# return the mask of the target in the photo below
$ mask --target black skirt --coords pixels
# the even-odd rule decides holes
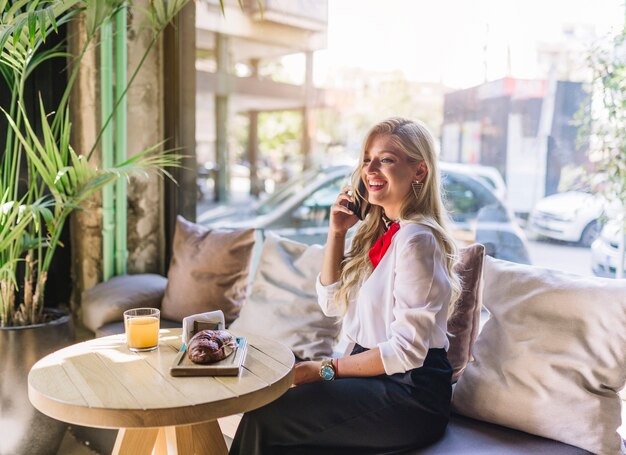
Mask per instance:
[[[452,370],[444,349],[430,349],[425,359],[423,366],[403,373],[362,378],[339,378],[335,380],[311,383],[292,388],[277,400],[263,407],[245,414],[239,426],[230,451],[230,455],[339,455],[396,454],[430,445],[442,436],[447,425],[450,411]],[[362,352],[366,349],[357,345],[351,354]]]

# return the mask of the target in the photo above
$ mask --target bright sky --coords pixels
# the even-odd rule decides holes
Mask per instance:
[[[316,82],[323,86],[326,75],[338,67],[356,67],[374,70],[402,70],[409,80],[440,82],[457,89],[483,83],[486,55],[488,80],[506,76],[508,47],[509,48],[512,73],[514,77],[541,77],[536,61],[535,44],[538,40],[546,42],[563,41],[563,24],[584,24],[590,26],[600,35],[621,27],[625,16],[624,0],[374,0],[329,0],[328,49],[315,53]]]

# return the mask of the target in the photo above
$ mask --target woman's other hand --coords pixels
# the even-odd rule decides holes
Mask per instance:
[[[295,365],[295,373],[293,383],[295,386],[299,385],[314,382],[321,381],[322,379],[320,375],[321,362],[317,361],[304,361]]]
[[[337,235],[344,236],[348,230],[358,222],[358,218],[346,205],[351,202],[353,202],[354,193],[351,186],[345,186],[337,198],[335,203],[330,210],[329,233]]]

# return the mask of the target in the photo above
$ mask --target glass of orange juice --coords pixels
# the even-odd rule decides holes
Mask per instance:
[[[128,310],[124,312],[124,318],[125,330],[128,348],[132,351],[150,351],[158,348],[158,339],[160,320],[160,310],[152,308],[139,308]]]

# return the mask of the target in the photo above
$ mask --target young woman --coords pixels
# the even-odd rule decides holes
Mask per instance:
[[[330,224],[323,265],[317,285],[320,306],[327,315],[343,315],[343,333],[357,344],[349,357],[302,362],[296,365],[294,387],[273,403],[244,415],[232,445],[231,454],[263,455],[294,454],[392,454],[429,445],[442,436],[448,422],[451,393],[451,368],[447,358],[447,316],[460,291],[460,284],[453,270],[456,254],[456,247],[446,227],[448,218],[442,202],[441,185],[433,137],[423,124],[400,118],[390,118],[374,126],[365,138],[360,164],[353,174],[352,185],[344,189],[331,209]],[[358,222],[352,203],[362,200],[362,213],[368,212],[357,230],[348,253],[344,255],[347,231]]]

